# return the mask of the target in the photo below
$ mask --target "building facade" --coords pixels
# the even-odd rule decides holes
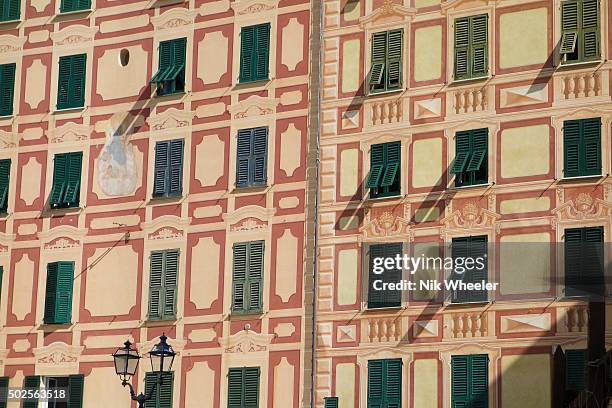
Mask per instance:
[[[3,3],[0,19],[0,75],[3,114],[0,118],[2,206],[0,242],[1,293],[0,322],[1,381],[13,387],[64,386],[71,392],[69,407],[134,407],[113,368],[111,354],[129,338],[141,353],[149,352],[163,332],[179,355],[166,379],[146,407],[219,407],[223,406],[296,407],[309,404],[312,324],[307,318],[313,285],[304,273],[312,268],[312,249],[306,248],[314,224],[306,225],[306,213],[312,210],[314,192],[306,177],[316,163],[316,133],[311,137],[309,73],[318,63],[318,46],[310,47],[311,38],[318,42],[318,2],[295,0],[88,1],[13,0]],[[139,392],[153,385],[149,363],[143,360],[132,382]],[[8,407],[48,407],[41,401],[10,401]]]
[[[588,278],[603,286],[603,270],[600,251],[610,240],[612,224],[611,95],[612,12],[609,1],[562,0],[334,0],[326,1],[323,15],[318,253],[316,291],[316,408],[398,407],[409,408],[488,407],[519,408],[561,407],[566,396],[578,393],[585,388],[587,305],[577,292]],[[433,267],[411,276],[399,269],[385,275],[373,273],[373,258],[400,255],[452,256],[463,245],[464,254],[488,254],[486,269],[473,280],[500,284],[495,291],[463,293],[422,289],[400,293],[372,291],[374,281],[443,279],[444,272]],[[612,345],[612,309],[607,305],[607,349]]]

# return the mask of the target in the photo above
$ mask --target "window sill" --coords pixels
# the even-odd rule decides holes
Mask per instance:
[[[243,89],[260,87],[264,87],[265,88],[272,80],[272,78],[268,78],[266,79],[260,79],[249,81],[239,82],[235,84],[234,89],[238,90]]]
[[[577,68],[584,67],[592,66],[600,64],[604,62],[601,58],[597,60],[586,61],[572,62],[561,62],[559,66],[557,67],[561,70],[568,70]]]
[[[471,82],[476,82],[488,80],[492,77],[488,74],[486,75],[477,77],[467,78],[463,79],[453,80],[450,85],[455,85],[460,86],[458,85],[468,84]]]
[[[397,89],[381,91],[371,91],[367,93],[367,96],[372,98],[380,96],[382,97],[391,95],[396,94],[400,94],[402,93],[407,89],[403,88],[399,88]]]
[[[230,192],[233,194],[240,194],[257,193],[266,192],[271,187],[267,185],[262,185],[264,186],[254,186],[240,187],[236,187]]]
[[[461,186],[457,186],[449,187],[448,190],[451,191],[459,191],[473,189],[475,190],[484,188],[485,189],[490,187],[494,185],[494,183],[483,183],[481,184],[467,185]]]
[[[233,309],[230,313],[229,317],[233,319],[241,320],[245,320],[250,319],[255,317],[258,318],[262,317],[264,313],[263,310],[241,311],[233,311]]]
[[[166,196],[152,196],[149,201],[148,204],[152,204],[169,203],[181,201],[184,197],[183,198],[182,192],[181,194]]]
[[[169,323],[173,323],[177,321],[177,320],[176,316],[172,317],[158,318],[151,318],[147,316],[147,320],[144,322],[144,326],[147,327],[165,326]]]
[[[484,300],[480,301],[476,301],[456,302],[448,301],[444,302],[444,306],[446,307],[450,307],[455,308],[453,307],[470,306],[468,307],[483,306],[488,305],[492,303],[492,300]]]
[[[61,108],[57,108],[51,112],[51,114],[56,115],[71,113],[83,112],[85,109],[85,105],[80,107]]]
[[[368,194],[367,196],[367,200],[376,201],[382,201],[388,199],[392,199],[403,198],[403,195],[399,191],[397,194],[380,196],[376,196],[374,197]]]
[[[64,16],[73,16],[81,14],[88,14],[90,13],[94,10],[90,8],[88,9],[84,9],[65,11],[59,10],[59,13],[55,16],[59,17]]]
[[[176,99],[178,100],[183,98],[186,94],[187,93],[184,90],[180,91],[174,91],[176,92],[157,94],[159,93],[155,92],[155,98],[162,99],[168,99],[168,100],[172,99]]]
[[[367,306],[367,303],[366,306],[362,311],[364,313],[371,314],[369,313],[388,312],[395,312],[399,311],[403,309],[403,305],[394,306],[390,306],[375,308],[371,308]]]
[[[15,28],[24,21],[20,18],[18,19],[10,20],[0,21],[0,30],[9,29]]]
[[[600,179],[607,177],[607,175],[599,174],[597,175],[588,175],[582,176],[568,177],[564,177],[559,180],[559,183],[566,183],[577,182]]]
[[[54,214],[66,214],[80,212],[83,208],[78,205],[74,205],[76,206],[70,206],[66,207],[62,206],[54,207],[49,206],[48,208],[48,212]]]
[[[73,323],[72,322],[68,323],[57,323],[43,322],[39,325],[38,329],[44,332],[56,331],[61,330],[68,330],[72,327]]]

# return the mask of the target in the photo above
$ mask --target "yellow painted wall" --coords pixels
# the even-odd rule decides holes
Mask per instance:
[[[358,264],[358,249],[346,249],[338,252],[338,299],[337,301],[339,305],[345,305],[356,303]]]
[[[340,195],[345,196],[351,196],[355,194],[357,190],[359,182],[358,177],[358,160],[359,154],[358,149],[346,149],[341,152],[340,157]]]
[[[341,363],[336,366],[336,396],[338,396],[339,402],[339,408],[354,408],[355,390],[355,364],[351,363]]]
[[[421,7],[425,7],[437,5],[441,3],[441,0],[415,0],[415,7],[419,8]]]
[[[501,137],[501,174],[504,178],[528,176],[546,174],[549,170],[550,140],[549,125],[536,125],[534,126],[520,127],[503,130]]]
[[[417,188],[436,186],[440,184],[443,170],[442,167],[442,138],[430,138],[426,139],[417,140],[413,142],[413,150],[411,171],[413,178],[413,186]]]
[[[432,80],[440,77],[442,68],[442,26],[438,25],[436,26],[424,27],[415,30],[415,45],[414,80],[419,81]]]
[[[500,213],[504,215],[511,214],[523,213],[549,210],[551,205],[549,197],[543,196],[545,197],[539,197],[515,199],[507,199],[500,202]]]
[[[545,62],[549,55],[547,41],[548,29],[547,8],[539,8],[535,9],[501,14],[499,26],[500,35],[499,40],[500,48],[500,68],[507,68],[541,63]]]
[[[529,234],[519,234],[500,237],[500,290],[502,294],[522,294],[540,292],[548,290],[550,285],[550,248],[548,244],[550,240],[550,235],[546,233],[533,233]]]
[[[129,393],[127,389],[122,386],[115,372],[114,367],[94,367],[90,374],[85,377],[83,403],[83,407],[92,408],[106,408],[110,407],[119,408],[126,408],[130,407]]]
[[[438,360],[432,359],[419,359],[414,362],[414,406],[421,408],[438,408],[438,392],[437,388],[438,384]]]
[[[533,354],[529,355],[514,355],[502,357],[502,404],[503,408],[539,408],[551,406],[551,388],[550,355],[540,354]]]
[[[355,21],[359,19],[360,15],[360,1],[358,0],[351,0],[347,2],[342,11],[344,15],[344,20],[347,21]]]
[[[419,282],[438,278],[439,271],[432,268],[427,269],[425,268],[421,268],[409,279],[417,283],[417,289],[413,291],[414,300],[428,300],[436,297],[437,291],[431,290],[421,290],[419,286]],[[436,257],[440,256],[438,243],[433,242],[429,243],[414,243],[414,257]]]
[[[342,79],[341,86],[342,92],[353,92],[358,90],[360,83],[360,62],[361,64],[360,55],[360,39],[352,39],[344,42],[342,49]]]

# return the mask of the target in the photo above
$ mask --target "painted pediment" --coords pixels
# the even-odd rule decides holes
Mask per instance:
[[[229,107],[229,111],[233,119],[242,119],[261,116],[270,115],[274,113],[279,102],[279,98],[273,98],[263,97],[256,95],[254,95],[242,101]]]
[[[50,37],[56,45],[67,45],[87,42],[89,41],[93,41],[95,36],[99,29],[98,27],[89,27],[82,25],[71,25],[57,32],[50,33]]]
[[[385,0],[383,4],[378,8],[374,10],[369,14],[360,18],[359,23],[362,28],[392,23],[400,23],[411,20],[416,14],[416,9],[403,6],[395,3],[391,0]]]
[[[151,18],[151,22],[154,26],[156,30],[160,30],[180,27],[189,25],[193,24],[196,13],[195,11],[184,8],[173,8],[160,15]]]
[[[248,353],[266,351],[275,335],[273,334],[264,334],[258,333],[246,327],[244,329],[230,336],[219,339],[220,343],[224,349],[225,352],[230,353]]]
[[[194,112],[190,111],[185,111],[174,108],[170,108],[162,112],[151,116],[146,120],[152,131],[169,129],[170,128],[180,128],[189,126],[194,115]]]
[[[231,6],[232,8],[238,16],[256,14],[276,9],[278,5],[279,0],[239,0],[231,2]]]

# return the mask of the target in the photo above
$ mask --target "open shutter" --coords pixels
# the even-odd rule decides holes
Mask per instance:
[[[267,151],[268,127],[260,127],[253,130],[252,149],[252,157],[251,162],[253,167],[252,172],[252,181],[254,185],[265,185],[267,181]]]
[[[165,258],[164,266],[163,283],[164,300],[163,301],[163,318],[174,318],[176,315],[176,305],[178,289],[179,250],[170,250],[164,252]]]
[[[458,174],[464,172],[466,168],[470,154],[470,132],[457,132],[456,137],[456,153],[455,158],[451,166],[450,172],[454,174]]]
[[[471,28],[471,40],[472,64],[471,75],[472,77],[486,75],[488,71],[488,15],[486,14],[470,17]]]
[[[469,356],[465,355],[458,356],[452,356],[451,363],[451,408],[462,408],[469,407],[470,400],[469,379]]]
[[[585,389],[586,383],[587,350],[583,349],[575,349],[571,350],[566,350],[565,357],[566,366],[565,377],[566,390],[570,390],[579,392]]]
[[[13,103],[16,63],[11,64],[6,64],[0,65],[0,116],[8,116],[13,114]]]
[[[254,75],[254,79],[259,80],[268,79],[269,65],[270,32],[270,23],[255,25],[255,32],[256,38],[253,58],[256,60]]]
[[[467,18],[460,18],[455,20],[454,29],[454,44],[455,54],[454,75],[454,79],[457,80],[464,79],[469,77],[469,64],[470,42],[470,38],[469,34],[470,30],[470,20]]]
[[[166,80],[176,80],[179,76],[184,75],[184,71],[186,62],[186,38],[180,38],[175,40],[171,40],[172,47],[172,65],[170,70],[168,71]]]
[[[401,408],[402,392],[402,359],[390,359],[385,361],[385,401],[386,403],[385,408]]]
[[[452,239],[451,253],[453,260],[453,266],[456,262],[454,260],[458,258],[465,258],[469,256],[470,237],[456,237]],[[452,302],[459,303],[467,302],[469,299],[469,291],[465,290],[456,290],[451,295]],[[451,280],[459,280],[469,282],[469,278],[467,273],[458,273],[453,270],[451,274]]]
[[[169,161],[170,141],[162,141],[156,143],[155,152],[155,170],[153,196],[160,196],[165,195],[169,188],[168,184],[169,174]]]
[[[255,45],[256,28],[255,25],[241,28],[241,40],[240,69],[239,80],[241,83],[250,81],[254,79],[252,74],[255,61],[253,61],[253,57]]]
[[[248,367],[244,369],[244,389],[243,393],[244,397],[244,405],[240,408],[259,408],[259,393],[260,371],[260,367]]]
[[[59,59],[58,79],[57,100],[57,109],[65,109],[69,107],[69,100],[70,84],[71,74],[72,56],[64,56]]]
[[[68,206],[74,205],[79,203],[79,198],[81,178],[82,158],[82,152],[68,153],[65,159],[67,159],[66,170],[66,186],[64,195],[62,199],[63,203]]]
[[[163,275],[164,252],[152,252],[150,256],[150,272],[149,295],[149,319],[160,319],[162,316],[162,309],[163,281],[162,283]]]
[[[232,283],[233,287],[232,302],[232,310],[236,312],[244,312],[247,305],[245,304],[247,267],[247,259],[248,243],[235,243],[233,247],[233,272]]]
[[[470,356],[470,367],[471,399],[471,403],[470,407],[475,408],[486,408],[489,406],[488,399],[488,355],[484,354]]]
[[[243,396],[243,370],[235,368],[230,368],[228,372],[228,408],[243,408],[242,402]]]
[[[367,408],[385,408],[383,405],[383,382],[384,378],[383,365],[383,360],[370,360],[368,363],[368,378],[367,401]]]
[[[373,91],[384,89],[384,74],[387,66],[385,66],[387,53],[387,32],[379,32],[372,35],[371,69],[370,74],[370,90]]]
[[[81,373],[77,375],[69,375],[69,388],[68,393],[69,395],[68,408],[82,408],[83,404],[84,382],[84,377]]]
[[[599,0],[583,0],[580,4],[581,8],[581,18],[583,58],[586,60],[599,59],[600,50],[599,9]]]
[[[4,160],[0,160],[0,211],[6,211],[8,202],[8,196],[10,176],[10,171],[11,161],[9,158]]]
[[[387,90],[402,88],[402,70],[403,38],[403,29],[398,30],[393,30],[388,32],[388,41],[387,64],[388,81],[387,82]]]
[[[560,52],[562,55],[574,53],[577,42],[579,26],[578,25],[578,3],[574,1],[565,1],[561,3],[561,29],[562,35]]]
[[[486,234],[481,236],[473,236],[469,238],[469,257],[475,259],[480,257],[485,258],[485,267],[481,270],[476,269],[476,267],[470,270],[465,272],[468,276],[466,277],[468,282],[479,283],[483,281],[486,283],[488,282],[488,270],[486,262],[488,249],[487,246],[487,238]],[[488,291],[484,289],[482,290],[475,290],[469,291],[469,301],[478,302],[486,301],[488,298]]]
[[[40,376],[25,376],[24,381],[24,389],[31,389],[35,391],[40,389],[40,384],[41,380]],[[23,401],[22,408],[38,408],[38,399],[28,399]]]
[[[86,54],[72,55],[71,66],[71,76],[70,81],[71,83],[69,99],[69,107],[74,108],[84,106],[85,85],[86,73]]]
[[[339,408],[339,401],[338,397],[325,397],[324,400],[324,408]]]
[[[585,119],[581,121],[581,130],[582,142],[584,149],[584,164],[580,175],[599,175],[602,173],[601,146],[601,118],[592,118],[590,119]]]
[[[483,128],[472,131],[471,138],[472,138],[471,149],[471,156],[469,162],[467,166],[466,171],[479,171],[485,160],[487,154],[488,144],[488,128]]]
[[[248,310],[253,311],[261,310],[262,306],[263,278],[264,254],[264,241],[255,241],[249,243],[248,262],[248,274],[247,278],[249,299],[248,297]]]
[[[57,305],[57,294],[58,272],[58,262],[47,263],[47,276],[45,296],[44,323],[49,324],[56,323],[57,319],[56,315]]]
[[[182,181],[183,161],[184,139],[178,139],[170,141],[169,162],[169,176],[168,195],[180,195],[182,191]]]
[[[569,121],[565,121],[563,126],[564,142],[564,177],[575,177],[580,175],[580,163],[581,129],[580,121],[576,120]]]
[[[63,324],[67,324],[71,322],[72,298],[74,271],[74,262],[57,262],[57,283],[55,307],[55,323]]]
[[[173,46],[171,41],[162,41],[159,46],[158,71],[153,76],[149,82],[152,83],[157,83],[161,82],[165,79],[170,68],[172,64],[172,50]]]
[[[0,408],[7,408],[7,403],[6,399],[8,396],[9,377],[3,376],[4,377],[0,377],[0,396],[2,396],[2,399],[0,399]]]
[[[249,185],[249,177],[251,165],[251,146],[252,136],[254,132],[254,129],[239,129],[237,137],[236,185],[238,187],[245,187]]]
[[[383,172],[385,165],[384,144],[371,145],[370,162],[370,173],[365,187],[372,189],[380,187],[380,183]]]
[[[384,145],[385,155],[386,160],[385,161],[386,165],[384,166],[384,170],[380,184],[381,187],[387,187],[393,185],[396,180],[397,175],[400,167],[401,153],[401,142],[392,142]]]

